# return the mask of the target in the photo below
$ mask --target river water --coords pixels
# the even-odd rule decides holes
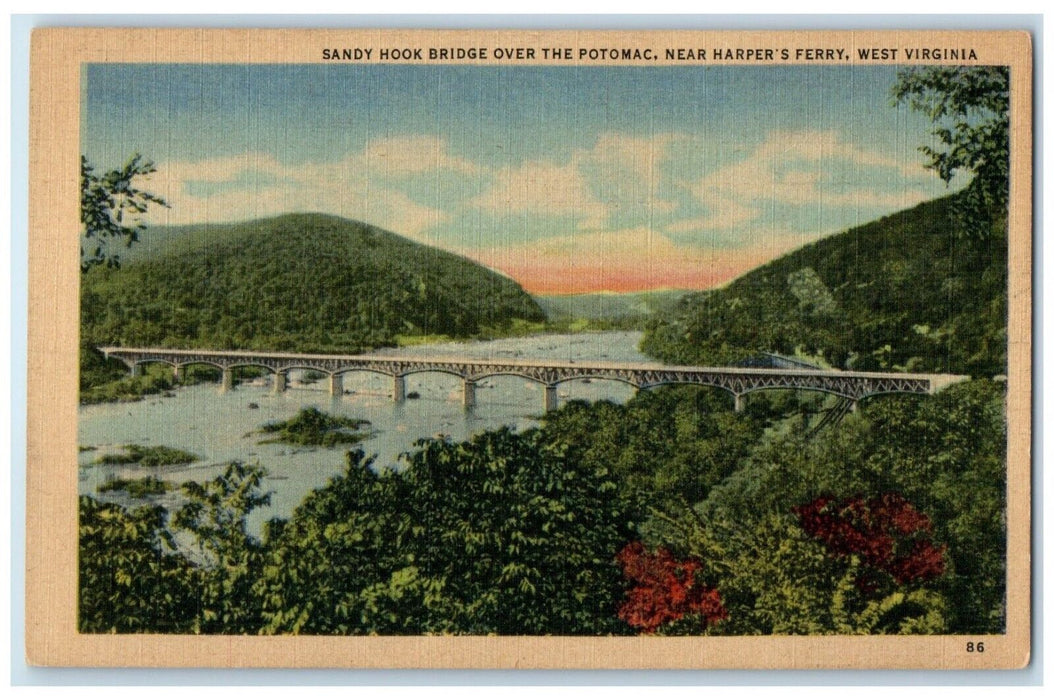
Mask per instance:
[[[441,434],[462,441],[481,431],[506,426],[521,430],[536,425],[543,410],[543,386],[518,377],[493,377],[476,384],[476,406],[467,412],[461,403],[462,380],[439,373],[414,374],[406,378],[406,392],[420,396],[398,404],[390,399],[391,378],[364,372],[343,374],[344,396],[329,397],[327,380],[307,384],[294,372],[284,394],[272,394],[269,376],[222,394],[213,383],[180,388],[170,396],[150,396],[139,402],[82,406],[79,410],[79,493],[130,506],[138,503],[121,492],[97,493],[98,485],[117,477],[133,479],[151,475],[170,482],[205,481],[221,473],[230,460],[258,463],[268,471],[263,488],[271,493],[271,505],[254,512],[249,526],[254,530],[271,517],[288,517],[306,495],[342,471],[347,446],[327,449],[260,443],[259,428],[266,422],[290,419],[302,408],[313,406],[329,413],[370,421],[371,436],[359,445],[367,454],[376,455],[375,466],[398,465],[399,455],[412,449],[416,440]],[[448,354],[477,359],[547,359],[563,361],[652,361],[638,351],[640,332],[605,332],[537,336],[481,342],[432,344],[381,351],[385,354],[437,356]],[[106,466],[91,464],[99,455],[119,451],[122,445],[131,444],[171,446],[200,456],[198,461],[187,466],[146,468],[133,465]],[[582,380],[560,384],[559,403],[573,399],[626,401],[635,389],[617,381]],[[152,499],[171,508],[179,504],[178,491]]]

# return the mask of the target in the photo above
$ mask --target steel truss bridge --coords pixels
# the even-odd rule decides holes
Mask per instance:
[[[289,372],[295,370],[311,370],[329,375],[329,393],[334,396],[343,395],[343,375],[352,372],[370,372],[392,378],[392,399],[401,403],[406,397],[406,376],[427,372],[440,372],[460,378],[463,383],[462,401],[466,408],[475,405],[475,383],[490,377],[517,376],[538,383],[542,388],[542,402],[546,412],[557,407],[557,387],[562,383],[580,379],[620,381],[641,390],[664,385],[685,384],[715,387],[733,395],[736,410],[742,410],[744,396],[752,392],[773,389],[818,391],[844,398],[853,406],[862,399],[880,394],[899,393],[931,394],[969,377],[958,375],[861,372],[801,368],[779,369],[718,367],[671,366],[651,363],[567,362],[543,360],[473,359],[411,356],[302,354],[255,351],[226,351],[147,348],[101,347],[107,357],[123,361],[135,375],[143,364],[162,363],[172,366],[177,377],[189,365],[210,365],[222,371],[221,392],[234,388],[233,370],[240,367],[258,367],[268,369],[273,375],[273,390],[280,393],[286,389]]]

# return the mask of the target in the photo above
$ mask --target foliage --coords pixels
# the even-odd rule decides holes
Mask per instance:
[[[949,569],[940,586],[949,599],[953,628],[968,633],[1002,631],[1005,625],[1006,559],[1006,452],[1005,385],[987,381],[974,381],[951,387],[932,397],[880,401],[866,411],[871,428],[862,447],[868,458],[865,468],[881,477],[882,487],[900,492],[933,520],[933,539],[946,544]]]
[[[705,585],[717,591],[728,616],[716,625],[702,625],[698,619],[667,622],[658,629],[665,634],[722,634],[939,633],[963,624],[950,591],[958,585],[977,593],[1004,585],[1000,573],[957,583],[952,575],[935,576],[942,568],[952,569],[951,548],[974,556],[980,540],[994,548],[986,560],[994,564],[1004,556],[984,532],[963,532],[944,553],[945,529],[900,496],[882,495],[898,485],[912,484],[912,498],[922,498],[917,480],[904,465],[901,478],[893,481],[854,467],[875,451],[897,465],[906,455],[888,452],[909,447],[911,417],[879,436],[872,435],[870,419],[905,403],[926,408],[925,431],[937,439],[951,439],[969,423],[978,439],[979,454],[1001,459],[998,388],[990,382],[974,382],[926,399],[883,397],[840,426],[815,434],[800,412],[804,405],[783,392],[755,397],[744,413],[733,413],[726,396],[695,387],[657,389],[639,395],[625,405],[572,403],[547,416],[543,430],[551,442],[564,445],[586,464],[609,464],[648,516],[637,526],[645,547],[664,550],[670,561],[707,561]],[[840,554],[803,528],[794,509],[799,505],[803,516],[822,494],[838,494],[850,514],[861,515],[848,525],[858,527],[871,547]],[[624,605],[638,623],[654,618],[664,599],[635,591]],[[992,595],[974,609],[997,615],[984,623],[989,630],[1002,628],[998,618],[1001,600]],[[981,503],[1000,487],[994,471],[977,495]],[[887,543],[894,557],[872,560],[889,571],[874,568],[864,554],[883,552]],[[934,460],[948,460],[949,454],[926,439]],[[816,514],[829,520],[833,514],[821,509]],[[870,494],[856,502],[848,500],[858,494]],[[897,527],[913,527],[898,535]]]
[[[99,265],[115,268],[121,266],[120,254],[110,248],[111,243],[120,242],[127,248],[140,239],[139,235],[146,227],[140,217],[152,205],[167,207],[167,203],[160,197],[137,187],[135,180],[145,178],[156,171],[154,163],[135,153],[122,167],[99,175],[85,157],[81,156],[81,222],[83,226],[81,234],[81,264],[82,272]]]
[[[890,575],[899,584],[939,577],[945,571],[944,548],[931,542],[932,522],[897,493],[885,493],[868,499],[857,497],[839,501],[823,496],[793,509],[806,533],[822,541],[832,553],[843,558],[857,554],[871,571],[868,576],[857,579],[857,585],[864,589],[876,587],[874,576],[879,572]]]
[[[615,555],[631,537],[632,515],[610,470],[581,464],[560,447],[548,444],[536,430],[519,436],[504,428],[458,445],[444,440],[425,441],[410,457],[404,475],[410,490],[411,504],[423,528],[415,545],[415,560],[423,570],[445,579],[444,594],[458,603],[453,629],[470,633],[529,634],[599,634],[621,630],[613,613],[623,590]]]
[[[288,523],[274,526],[270,560],[260,589],[270,632],[342,633],[598,634],[624,630],[614,614],[623,588],[614,556],[631,535],[629,513],[608,473],[582,468],[561,451],[543,443],[535,430],[521,435],[502,429],[459,444],[443,440],[423,440],[401,471],[374,472],[361,452],[351,453],[346,473],[307,498]]]
[[[129,601],[107,596],[109,581],[128,577],[127,563],[153,556],[153,561],[172,564],[174,574],[164,582],[147,579],[150,595],[181,601],[180,606],[129,621],[122,631],[182,630],[197,633],[405,634],[409,633],[598,634],[629,631],[615,615],[624,589],[615,556],[632,534],[630,515],[611,476],[580,467],[540,440],[537,431],[521,436],[506,430],[482,435],[470,442],[423,441],[401,472],[375,472],[361,452],[350,453],[346,472],[309,496],[289,520],[269,523],[263,541],[247,534],[246,515],[269,499],[258,491],[263,473],[259,469],[232,462],[225,474],[205,484],[183,484],[186,501],[168,526],[159,507],[135,531],[125,527],[122,539],[107,541],[114,551],[104,555],[84,540],[91,518],[82,519],[82,567],[91,553],[112,562],[120,569],[108,577],[82,577],[82,596],[91,600],[90,616],[134,617],[141,602],[136,580],[129,581]],[[180,534],[183,552],[160,553],[176,546],[170,530]],[[129,511],[113,507],[114,517],[129,518]]]
[[[824,544],[804,532],[790,514],[768,513],[753,522],[737,528],[719,544],[708,545],[721,557],[712,568],[728,614],[727,620],[707,633],[726,635],[794,635],[895,633],[906,634],[942,633],[947,631],[946,602],[941,595],[924,588],[891,586],[884,588],[863,588],[857,584],[865,572],[860,556],[833,557]]]
[[[369,425],[368,421],[331,415],[323,412],[315,407],[309,407],[300,410],[296,416],[285,421],[270,422],[261,427],[261,432],[267,434],[275,434],[274,438],[262,441],[268,443],[278,442],[296,445],[309,445],[329,447],[346,444],[355,444],[368,437],[367,433],[356,432],[364,426]]]
[[[192,626],[193,633],[245,634],[257,631],[260,625],[259,606],[252,600],[251,589],[262,573],[263,549],[259,540],[248,533],[247,518],[251,510],[270,503],[270,495],[259,491],[265,471],[255,466],[232,461],[223,474],[204,484],[188,481],[181,486],[187,502],[175,513],[174,526],[189,533],[193,542],[195,559],[198,563],[193,582],[197,607]]]
[[[593,469],[609,469],[624,483],[628,494],[646,512],[682,513],[704,498],[712,487],[736,470],[767,421],[759,402],[756,409],[741,413],[733,413],[731,399],[726,393],[699,387],[662,387],[639,393],[624,405],[607,402],[570,402],[559,411],[545,415],[543,431],[548,442],[566,447],[576,460]]]
[[[128,367],[122,362],[115,359],[107,359],[102,352],[82,340],[79,347],[80,368],[79,387],[82,395],[92,388],[128,377]]]
[[[651,555],[640,541],[628,545],[619,552],[618,559],[624,575],[633,584],[618,611],[619,617],[633,627],[647,634],[656,632],[665,624],[679,621],[687,616],[692,618],[692,627],[697,632],[724,619],[727,615],[717,590],[709,587],[697,579],[703,563],[695,557],[677,561],[667,549],[660,547]]]
[[[261,542],[247,533],[246,516],[255,508],[268,503],[269,496],[258,491],[264,472],[256,467],[231,462],[223,474],[204,484],[189,482],[182,486],[186,501],[170,523],[166,509],[153,505],[130,510],[82,496],[80,503],[79,594],[79,629],[83,632],[249,633],[260,628],[259,606],[249,595],[251,584],[260,577]],[[188,553],[179,536],[188,536],[194,553]]]
[[[411,553],[400,551],[412,523],[399,506],[403,491],[400,477],[390,473],[376,473],[361,451],[349,453],[345,472],[308,496],[288,521],[270,522],[266,536],[267,550],[261,577],[253,592],[262,605],[263,633],[302,634],[381,634],[402,633],[438,614],[432,610],[444,607],[440,583],[429,579],[414,564]]]
[[[544,330],[550,332],[575,332],[609,330],[643,330],[647,320],[657,313],[673,308],[679,298],[687,292],[679,290],[652,290],[652,291],[618,293],[592,293],[561,295],[535,295],[536,300],[549,319],[544,325]]]
[[[142,499],[150,496],[161,495],[175,488],[171,482],[164,481],[152,476],[148,476],[138,479],[129,479],[117,478],[109,480],[98,487],[98,492],[102,493],[114,491],[126,491],[131,498]]]
[[[79,561],[78,630],[84,633],[112,632],[127,633],[148,631],[180,633],[188,631],[193,616],[191,612],[195,597],[194,589],[187,585],[193,567],[187,559],[175,552],[175,542],[165,527],[165,511],[157,506],[145,506],[130,511],[114,504],[105,504],[88,497],[81,497],[79,504]]]
[[[1005,212],[987,220],[986,242],[964,245],[959,238],[963,228],[954,215],[964,194],[957,194],[916,207],[811,244],[749,272],[723,288],[683,296],[676,309],[650,322],[641,346],[644,352],[674,364],[716,365],[740,363],[763,352],[817,357],[830,366],[860,370],[943,372],[989,377],[1006,373],[1007,327],[1007,249]]]
[[[1009,168],[1010,164],[1009,131],[1010,80],[1009,69],[1004,66],[915,66],[902,69],[892,90],[894,104],[907,103],[914,109],[927,115],[936,125],[932,133],[942,145],[939,149],[924,144],[919,149],[928,159],[927,166],[935,171],[948,184],[961,169],[974,176],[958,201],[957,213],[961,219],[963,235],[973,238],[983,238],[989,235],[990,221],[1006,216],[1009,194]]]
[[[136,444],[129,444],[122,447],[124,451],[120,453],[110,453],[102,455],[94,460],[95,464],[115,465],[120,464],[136,464],[146,467],[150,467],[189,464],[200,459],[197,455],[174,448],[161,445],[151,446],[144,446]]]
[[[130,376],[126,365],[119,360],[107,358],[82,337],[80,347],[79,401],[83,404],[90,404],[114,401],[136,401],[147,395],[161,393],[175,386],[171,371],[167,368],[159,365],[147,365],[139,376]]]
[[[924,544],[929,541],[943,547],[944,574],[925,585],[942,597],[947,628],[958,633],[1001,633],[1005,626],[1006,491],[1004,397],[1002,386],[983,380],[955,385],[929,397],[883,397],[863,406],[857,414],[847,417],[838,430],[809,439],[798,433],[774,435],[758,444],[738,471],[712,490],[696,510],[705,527],[705,536],[696,535],[692,551],[710,551],[707,561],[738,559],[735,555],[713,555],[713,551],[737,551],[756,537],[767,517],[785,518],[821,497],[857,505],[843,516],[842,532],[879,533],[894,515],[930,524],[932,535],[923,529],[909,537],[895,537],[887,593],[896,592],[901,586],[894,576],[898,556],[923,566],[921,571],[936,571],[935,550]],[[868,566],[867,547],[848,552],[843,540],[841,558],[859,568],[849,582],[855,582]],[[863,513],[881,506],[882,494],[900,494],[886,505],[887,513],[867,526]],[[730,624],[736,618],[734,588],[722,578],[718,584],[729,608]],[[830,550],[817,539],[811,550],[829,559]],[[906,577],[911,567],[898,570],[905,586],[918,583]],[[741,558],[744,565],[762,555],[754,552]],[[918,561],[910,558],[917,541],[921,542]],[[838,511],[818,510],[828,521]],[[881,561],[881,549],[872,551],[872,562]],[[910,515],[913,510],[925,514],[925,521]],[[895,507],[901,497],[910,506]]]
[[[308,352],[346,352],[392,344],[399,335],[439,334],[468,338],[486,328],[510,323],[514,317],[538,322],[545,318],[538,305],[513,281],[459,256],[418,244],[373,226],[322,214],[292,214],[240,224],[151,229],[151,235],[131,251],[119,270],[98,266],[82,277],[82,332],[89,344],[276,350]]]
[[[864,634],[1001,633],[1005,627],[1005,433],[1002,386],[973,380],[925,397],[882,397],[868,402],[841,424],[817,433],[801,429],[802,418],[782,414],[793,405],[757,400],[738,415],[707,391],[689,388],[651,391],[623,406],[571,404],[549,415],[542,430],[486,432],[466,442],[423,440],[397,471],[376,471],[360,450],[350,453],[345,472],[308,496],[288,520],[271,521],[261,539],[248,535],[245,516],[268,499],[259,492],[262,470],[235,464],[211,483],[183,485],[187,503],[168,524],[160,509],[129,511],[82,500],[82,628],[95,630],[316,634],[624,634],[637,630],[671,634]],[[667,430],[709,475],[696,482],[670,446],[649,458],[649,431]],[[727,424],[744,432],[729,443],[721,432]],[[727,452],[728,463],[705,461]],[[155,610],[144,611],[151,596],[159,601]]]
[[[151,367],[138,376],[126,376],[97,385],[90,385],[82,389],[79,396],[81,404],[91,404],[111,402],[129,402],[140,401],[146,396],[159,394],[174,388],[177,384],[172,380],[171,372],[159,367]],[[91,379],[84,379],[85,383],[90,383]]]

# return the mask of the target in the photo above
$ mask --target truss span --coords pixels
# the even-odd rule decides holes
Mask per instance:
[[[359,371],[371,372],[392,377],[396,387],[392,395],[400,401],[406,376],[424,372],[439,372],[459,377],[465,384],[467,406],[475,383],[485,378],[502,375],[519,376],[545,386],[546,408],[552,408],[552,392],[560,383],[577,379],[615,380],[642,389],[672,384],[690,384],[714,387],[731,393],[741,407],[741,397],[752,392],[771,389],[807,390],[828,393],[856,402],[869,396],[891,393],[929,394],[968,378],[959,375],[858,372],[807,368],[765,368],[669,366],[651,363],[566,362],[539,360],[479,360],[458,358],[373,355],[323,355],[249,351],[225,351],[146,348],[102,347],[101,351],[108,357],[119,359],[134,371],[139,365],[155,362],[170,364],[178,371],[190,364],[207,364],[220,368],[225,376],[224,386],[230,386],[229,376],[234,368],[252,366],[267,368],[279,378],[283,389],[288,371],[310,369],[330,375],[332,392],[340,391],[342,374]]]

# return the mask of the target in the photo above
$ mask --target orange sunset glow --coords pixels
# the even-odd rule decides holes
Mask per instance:
[[[516,280],[527,292],[535,294],[576,294],[602,291],[623,293],[665,289],[703,290],[723,285],[750,270],[802,244],[798,237],[789,237],[784,246],[770,245],[739,249],[704,249],[678,246],[661,236],[630,232],[610,235],[594,234],[565,238],[538,244],[489,249],[466,253],[469,257]]]

